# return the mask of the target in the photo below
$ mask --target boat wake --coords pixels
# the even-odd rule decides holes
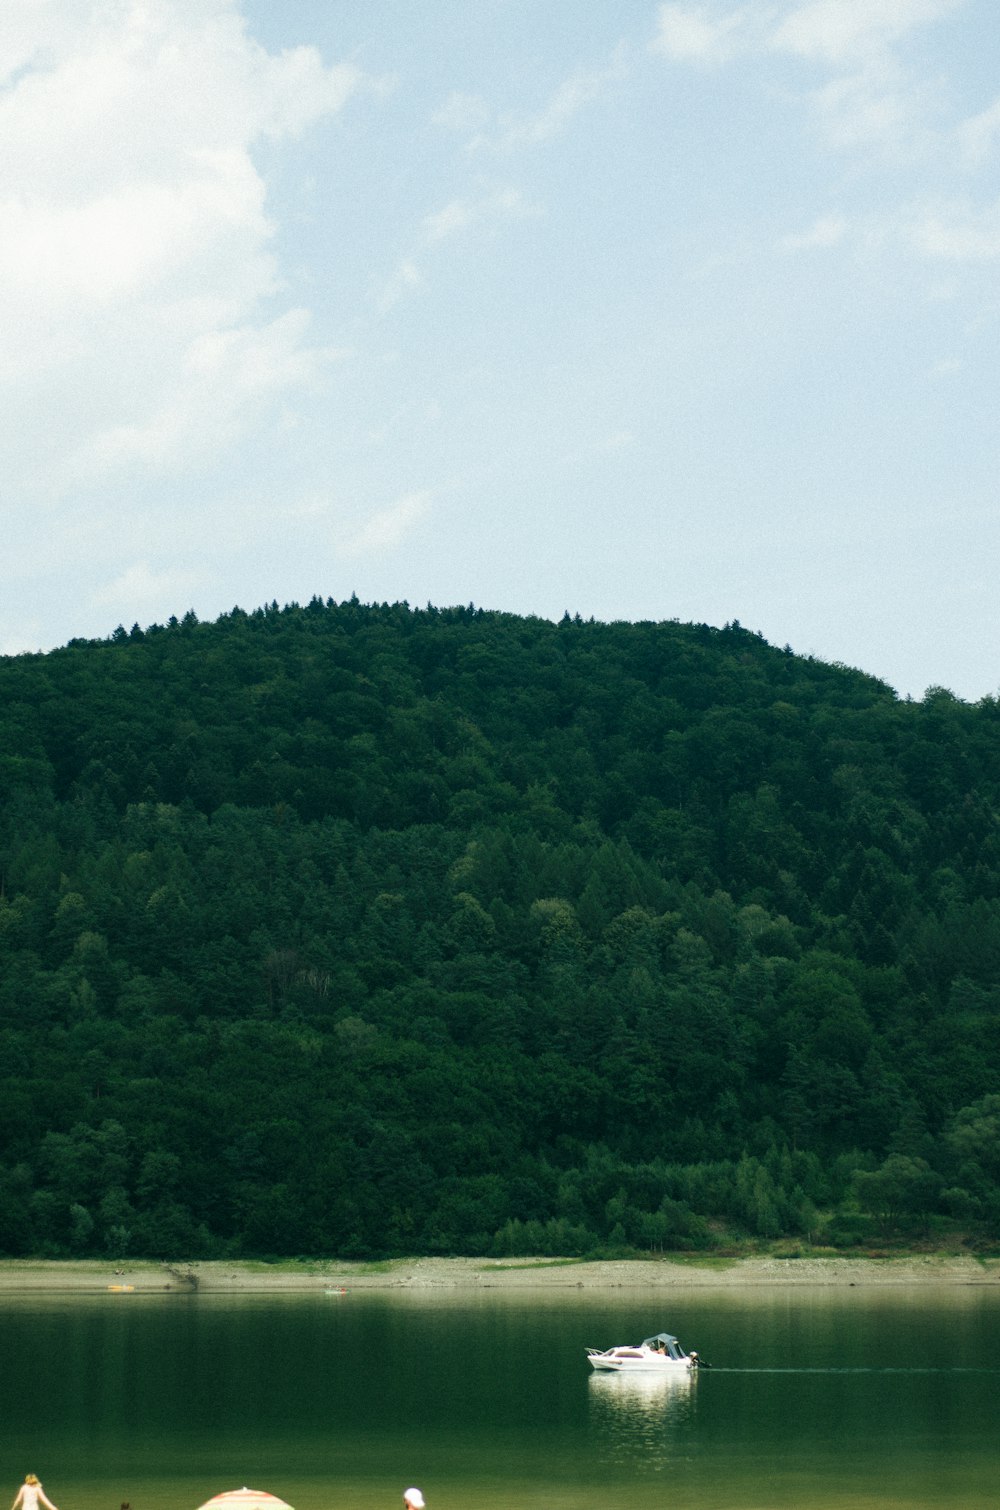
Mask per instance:
[[[954,1366],[948,1367],[933,1367],[929,1366],[911,1367],[875,1366],[825,1367],[728,1367],[716,1365],[712,1369],[713,1374],[768,1374],[823,1375],[886,1374],[916,1375],[961,1374],[992,1375],[1000,1374],[1000,1368],[985,1368]]]

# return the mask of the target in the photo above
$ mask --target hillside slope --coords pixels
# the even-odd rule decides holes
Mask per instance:
[[[466,609],[314,603],[177,623],[0,661],[0,1251],[12,1255],[579,1252],[712,1246],[730,1233],[824,1235],[831,1240],[955,1226],[985,1238],[1000,1234],[1000,711],[993,698],[971,707],[938,690],[911,704],[871,677],[776,649],[738,626],[550,622]]]

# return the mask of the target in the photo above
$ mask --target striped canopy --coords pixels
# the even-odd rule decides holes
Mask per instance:
[[[244,1488],[219,1493],[202,1505],[199,1510],[293,1510],[287,1503],[269,1492]]]

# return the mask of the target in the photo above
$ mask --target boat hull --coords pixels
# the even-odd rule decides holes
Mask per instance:
[[[588,1351],[588,1360],[592,1368],[601,1372],[618,1373],[687,1374],[692,1371],[690,1362],[688,1358],[677,1359],[661,1355],[651,1350],[639,1349],[611,1349],[604,1352],[593,1350]]]

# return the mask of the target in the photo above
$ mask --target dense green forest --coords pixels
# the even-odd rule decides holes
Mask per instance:
[[[194,617],[0,662],[0,1253],[213,1256],[576,1253],[711,1249],[751,1237],[844,1245],[926,1237],[986,1245],[1000,1236],[1000,702],[963,703],[941,688],[912,703],[865,674],[778,649],[739,626],[548,621],[465,608],[440,610],[317,600],[200,622]]]

